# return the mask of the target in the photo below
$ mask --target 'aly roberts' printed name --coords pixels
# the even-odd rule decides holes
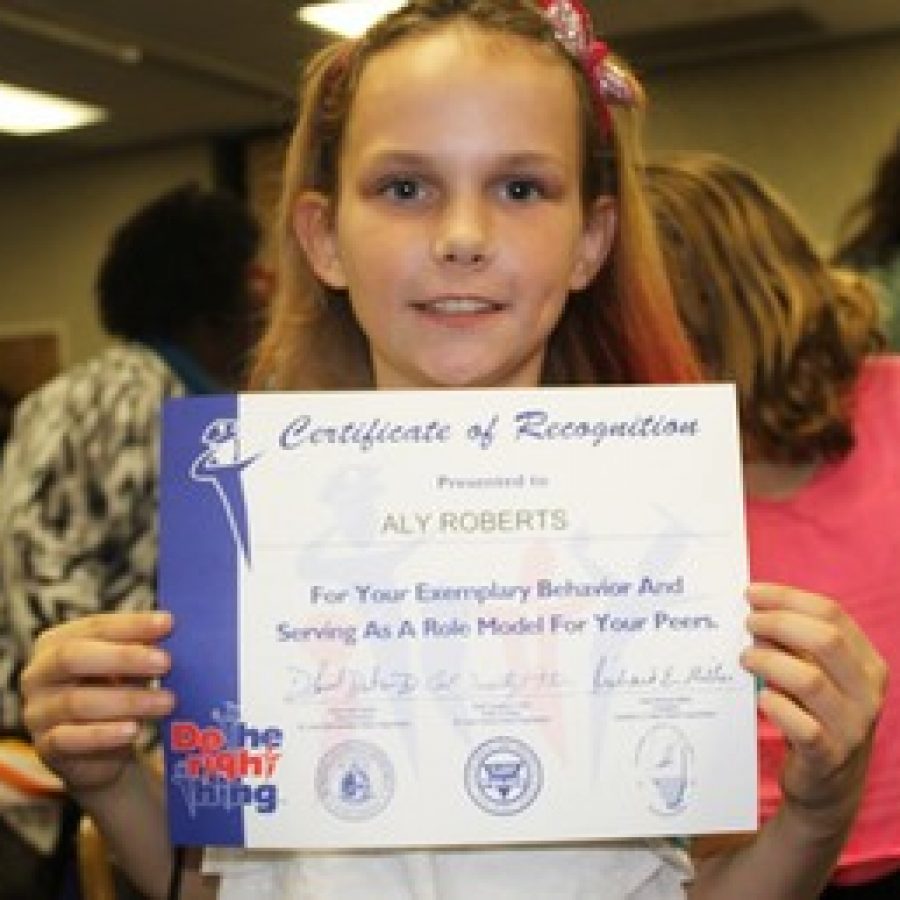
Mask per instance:
[[[408,513],[388,513],[383,516],[379,529],[380,535],[405,536],[429,534],[456,534],[563,531],[570,527],[566,510],[559,508],[504,508],[500,509],[471,509]]]

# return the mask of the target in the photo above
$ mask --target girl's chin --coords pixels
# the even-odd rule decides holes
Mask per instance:
[[[518,361],[472,354],[441,357],[437,354],[430,354],[420,359],[407,360],[405,366],[376,365],[376,383],[379,388],[396,388],[419,389],[449,388],[533,387],[539,385],[541,360]]]
[[[480,369],[475,366],[462,369],[442,370],[434,370],[423,372],[417,386],[423,388],[487,388],[510,387],[533,387],[538,385],[538,378],[527,376],[521,372],[500,371],[493,369]]]

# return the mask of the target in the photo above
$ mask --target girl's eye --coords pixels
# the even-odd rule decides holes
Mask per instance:
[[[413,178],[403,177],[387,179],[381,186],[381,193],[388,198],[393,200],[406,202],[421,199],[424,192],[423,186],[419,180]]]
[[[506,181],[503,186],[502,191],[506,199],[519,202],[536,200],[545,196],[545,192],[541,184],[536,180],[529,178],[517,178]]]

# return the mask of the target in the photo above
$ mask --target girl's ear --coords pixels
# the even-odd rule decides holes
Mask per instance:
[[[611,250],[617,224],[617,208],[615,199],[606,195],[595,199],[588,210],[583,233],[568,288],[573,291],[583,290],[591,283],[605,262]]]
[[[343,289],[348,286],[338,251],[332,212],[331,203],[326,195],[313,191],[309,191],[300,195],[294,202],[292,219],[294,234],[305,254],[313,272],[324,284],[334,289]]]

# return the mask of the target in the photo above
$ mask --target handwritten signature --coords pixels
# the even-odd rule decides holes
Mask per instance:
[[[585,687],[587,693],[600,694],[618,691],[652,691],[673,688],[723,688],[736,682],[736,674],[721,660],[714,658],[701,662],[631,665],[603,655],[596,660],[587,685],[579,687],[570,675],[552,668],[504,669],[494,672],[457,671],[444,668],[424,673],[378,664],[360,667],[324,662],[312,668],[290,666],[286,701],[295,702],[319,698],[350,700],[363,698],[380,699],[413,699],[423,697],[458,700],[471,696],[501,699],[565,694]]]
[[[636,666],[614,660],[602,654],[594,667],[592,689],[595,694],[618,690],[661,689],[680,687],[722,687],[735,683],[735,675],[722,660],[713,658],[701,663],[694,662],[657,664],[650,662]]]
[[[422,674],[378,664],[366,667],[357,667],[323,662],[313,668],[290,666],[288,670],[290,682],[286,699],[293,701],[322,697],[396,699],[426,696],[438,698],[458,699],[471,694],[501,698],[563,692],[573,688],[571,680],[561,672],[545,668],[522,670],[506,669],[493,673],[456,671],[443,668]]]

